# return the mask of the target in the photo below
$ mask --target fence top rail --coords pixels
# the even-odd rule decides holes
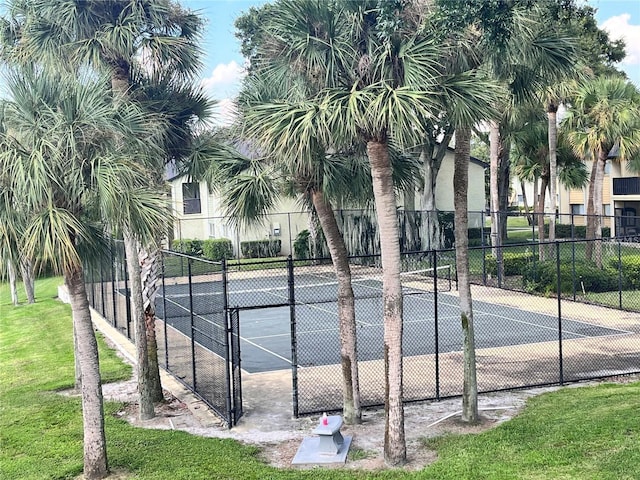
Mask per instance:
[[[182,253],[164,249],[161,250],[163,255],[168,255],[182,257],[187,259],[196,261],[213,265],[221,266],[222,262],[215,261],[207,259],[201,257],[197,257]]]

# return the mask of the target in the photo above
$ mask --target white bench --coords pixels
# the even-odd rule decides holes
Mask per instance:
[[[342,417],[338,415],[327,417],[327,425],[322,425],[322,420],[321,418],[320,423],[313,431],[313,433],[319,436],[319,442],[318,449],[320,454],[329,455],[336,455],[344,443],[344,439],[340,431],[343,421]]]

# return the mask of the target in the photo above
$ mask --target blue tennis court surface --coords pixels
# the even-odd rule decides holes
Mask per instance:
[[[231,282],[228,294],[230,307],[239,307],[242,369],[250,373],[263,372],[291,368],[291,310],[288,302],[289,288],[285,280],[272,279],[271,287],[264,287],[264,279],[248,278]],[[340,363],[340,356],[337,301],[327,301],[336,298],[337,288],[335,282],[304,278],[296,281],[295,327],[297,348],[297,363],[300,368]],[[480,301],[473,301],[476,349],[538,343],[559,340],[558,317]],[[378,279],[365,278],[353,284],[356,297],[356,316],[358,340],[358,357],[360,361],[383,359],[383,329],[381,283]],[[406,286],[404,290],[404,335],[403,350],[405,356],[436,354],[435,293]],[[206,330],[206,335],[195,339],[216,353],[218,347],[215,340],[226,333],[212,322],[220,324],[223,313],[223,296],[218,281],[192,285],[195,326],[199,330]],[[438,292],[438,353],[461,351],[462,347],[462,330],[457,296],[444,292]],[[165,287],[167,323],[186,334],[191,327],[189,309],[189,285],[173,285]],[[562,319],[562,340],[627,334],[627,332],[569,319]],[[158,316],[164,319],[164,306],[158,306]],[[248,308],[259,304],[272,305],[262,308]]]

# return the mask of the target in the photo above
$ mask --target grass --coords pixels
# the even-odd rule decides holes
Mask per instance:
[[[620,308],[620,301],[619,292],[615,291],[594,293],[587,292],[584,296],[580,291],[576,292],[578,299],[583,298],[588,302],[598,303],[597,304],[616,308]],[[622,290],[622,307],[625,309],[638,311],[640,308],[640,290]]]
[[[621,385],[607,384],[594,387],[564,389],[532,399],[520,416],[490,431],[475,435],[453,435],[425,441],[425,447],[437,450],[439,461],[418,472],[391,471],[373,472],[318,468],[309,470],[274,469],[259,459],[259,449],[229,440],[197,437],[180,431],[148,430],[133,427],[114,415],[123,407],[120,403],[106,402],[105,409],[109,461],[112,468],[129,472],[131,479],[153,480],[246,479],[457,479],[640,479],[637,466],[640,462],[640,382]],[[82,421],[79,398],[59,395],[56,391],[73,386],[73,371],[70,308],[54,299],[59,279],[44,279],[37,282],[38,302],[34,305],[10,306],[7,284],[0,285],[0,474],[2,480],[25,479],[73,479],[82,472]],[[106,381],[128,378],[132,371],[100,340],[102,374]],[[364,458],[370,453],[354,448],[351,458]]]

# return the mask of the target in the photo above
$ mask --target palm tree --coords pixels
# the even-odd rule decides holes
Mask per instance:
[[[513,132],[513,147],[512,164],[518,179],[534,182],[534,197],[538,199],[534,206],[534,216],[537,220],[538,232],[538,241],[543,243],[545,236],[545,227],[543,218],[545,207],[547,190],[551,191],[551,155],[549,155],[548,130],[548,122],[544,122],[540,115],[535,115],[525,122],[518,130]],[[557,168],[557,177],[561,184],[569,188],[580,188],[585,184],[587,176],[585,168],[580,158],[576,156],[568,144],[564,132],[557,137],[555,144]],[[545,260],[545,249],[541,247],[539,251],[540,260]],[[540,187],[537,186],[540,179]]]
[[[425,120],[445,110],[446,100],[456,97],[464,98],[459,114],[471,123],[477,111],[491,112],[492,91],[469,73],[447,77],[439,73],[438,60],[441,56],[437,39],[438,30],[424,27],[427,6],[410,2],[402,8],[395,4],[374,1],[325,3],[318,0],[282,0],[274,10],[292,25],[301,23],[312,28],[314,32],[290,40],[280,55],[289,61],[291,66],[309,72],[328,86],[311,99],[299,103],[283,102],[260,106],[263,112],[280,121],[276,128],[262,130],[262,138],[273,146],[275,154],[303,153],[314,138],[320,139],[325,149],[338,149],[360,141],[365,143],[372,176],[377,218],[380,232],[383,275],[385,391],[386,399],[385,460],[392,465],[402,464],[406,459],[402,386],[402,293],[400,283],[400,254],[395,195],[390,152],[391,145],[401,150],[420,145],[431,132],[425,132]],[[324,45],[329,54],[320,57],[307,49],[311,39]],[[299,151],[290,152],[290,144],[294,139]]]
[[[103,221],[107,220],[113,225],[126,225],[141,238],[147,238],[162,221],[164,202],[153,193],[145,190],[139,181],[139,173],[126,153],[116,149],[124,137],[144,151],[143,141],[135,142],[147,131],[147,123],[139,110],[112,105],[104,81],[84,78],[79,81],[69,80],[41,69],[12,72],[6,80],[10,99],[4,102],[1,122],[8,127],[0,137],[0,178],[9,179],[9,187],[21,200],[27,217],[24,233],[19,246],[31,258],[41,258],[62,274],[70,297],[79,364],[82,378],[82,404],[84,424],[84,474],[87,479],[104,478],[108,473],[102,395],[97,346],[85,288],[83,262],[90,262],[104,253]]]
[[[121,102],[139,101],[151,113],[158,113],[161,106],[162,129],[152,140],[163,150],[154,157],[140,157],[150,187],[162,189],[165,162],[180,161],[188,154],[198,116],[208,114],[211,106],[198,89],[192,87],[192,81],[201,64],[199,41],[204,23],[199,16],[169,0],[92,0],[79,4],[74,0],[16,0],[8,6],[14,17],[4,32],[5,56],[16,62],[40,62],[76,72],[87,65],[109,75],[114,100]],[[158,366],[155,333],[155,312],[154,299],[159,285],[159,235],[147,245],[138,245],[126,228],[124,234],[129,260],[128,267],[132,293],[133,315],[136,328],[137,363],[139,371],[140,414],[143,419],[154,417],[153,402],[163,400]]]
[[[366,183],[367,167],[357,158],[344,159],[336,155],[328,156],[316,143],[309,153],[312,159],[307,161],[298,157],[286,157],[282,155],[270,155],[245,162],[239,165],[228,162],[217,166],[215,173],[209,181],[221,194],[226,210],[226,216],[241,224],[250,224],[260,221],[268,210],[283,195],[293,195],[312,208],[322,228],[332,260],[338,284],[338,312],[340,335],[340,350],[343,378],[343,413],[346,424],[361,423],[360,384],[358,370],[355,307],[348,253],[333,210],[332,201],[343,200],[359,196],[357,192],[366,189],[360,186]],[[270,125],[274,120],[251,112],[250,107],[244,113],[244,121],[248,123],[256,122],[264,126]],[[264,149],[269,148],[257,138],[243,135],[243,140],[252,142]]]
[[[484,2],[468,2],[465,15],[457,15],[462,19],[452,21],[472,23],[478,26],[482,37],[479,43],[483,49],[482,63],[487,75],[505,85],[512,95],[501,106],[501,115],[489,120],[490,161],[490,191],[491,233],[493,252],[497,258],[499,283],[503,276],[502,251],[500,247],[506,235],[506,212],[509,183],[509,161],[511,126],[515,106],[531,102],[539,91],[548,84],[563,78],[566,72],[572,69],[575,56],[575,44],[573,40],[554,30],[552,25],[545,21],[545,4],[533,6],[518,4],[511,6],[508,11],[492,11],[497,6]],[[500,28],[496,28],[496,17],[501,23]]]
[[[592,171],[589,184],[587,216],[587,238],[597,240],[587,244],[586,256],[589,261],[593,260],[593,247],[595,247],[595,264],[602,266],[601,248],[602,226],[602,196],[604,167],[610,152],[617,146],[617,160],[635,162],[640,156],[640,93],[634,85],[626,80],[618,77],[600,77],[585,82],[579,86],[563,126],[568,132],[568,138],[577,155],[592,161]]]

